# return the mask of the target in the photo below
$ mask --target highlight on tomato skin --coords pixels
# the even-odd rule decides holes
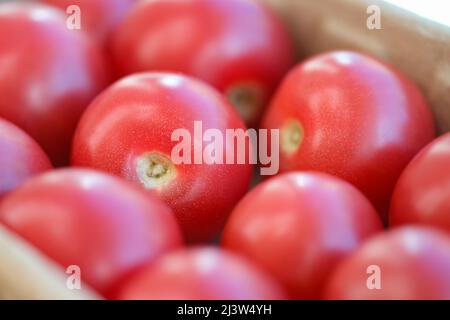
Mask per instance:
[[[240,201],[231,214],[223,232],[222,247],[240,254],[265,270],[282,284],[292,299],[319,299],[328,276],[340,261],[356,249],[367,238],[383,230],[380,218],[368,199],[349,183],[326,174],[315,172],[292,172],[273,177],[254,188]]]
[[[394,227],[409,224],[416,224],[427,225],[442,229],[450,234],[450,132],[439,137],[425,147],[407,166],[400,177],[397,183],[393,194],[389,217],[389,226]]]
[[[208,163],[203,160],[196,164],[194,157],[197,152],[203,155],[203,148],[197,144],[203,137],[197,138],[195,123],[200,123],[203,132],[211,127],[226,138],[226,130],[246,130],[245,126],[235,110],[217,90],[202,81],[180,74],[148,72],[129,76],[120,80],[108,88],[96,99],[90,105],[80,121],[73,142],[72,165],[88,167],[108,172],[126,179],[157,195],[171,207],[179,222],[188,241],[193,242],[211,241],[221,230],[229,213],[233,207],[248,190],[252,173],[252,165],[248,162],[242,164]],[[180,142],[172,139],[174,132],[181,129],[189,137],[185,140],[189,150],[188,162],[175,163],[171,153]],[[227,139],[220,148],[224,156],[231,150],[237,150],[237,146]],[[246,160],[249,152],[245,149]]]
[[[368,300],[450,300],[450,236],[439,230],[422,226],[405,226],[387,231],[368,240],[337,267],[327,284],[323,295],[324,299]]]
[[[313,170],[328,173],[350,182],[363,192],[372,202],[386,222],[391,197],[395,184],[402,171],[418,151],[435,138],[435,128],[430,108],[416,85],[393,67],[365,54],[349,51],[331,51],[314,56],[297,65],[287,74],[263,118],[262,127],[267,129],[280,128],[280,171]]]
[[[127,16],[114,35],[112,41],[112,53],[118,74],[123,75],[147,71],[163,71],[180,72],[206,81],[225,94],[239,112],[249,127],[256,127],[264,109],[283,76],[294,63],[294,47],[289,35],[279,18],[259,0],[179,0],[165,1],[143,1],[137,4]]]
[[[53,168],[48,157],[39,145],[25,132],[10,122],[0,118],[0,201],[8,193],[20,185],[33,176]]]
[[[156,197],[146,193],[127,182],[113,176],[87,169],[59,169],[35,177],[7,195],[0,204],[0,223],[24,239],[62,267],[62,272],[71,266],[77,266],[81,272],[81,280],[106,298],[111,298],[112,291],[128,274],[144,264],[154,261],[164,253],[179,248],[183,242],[181,233],[170,209]]]
[[[60,10],[43,4],[19,1],[0,3],[0,65],[2,66],[0,74],[0,117],[12,122],[25,131],[38,142],[50,158],[55,166],[67,165],[69,161],[70,148],[73,132],[82,113],[90,102],[109,82],[109,73],[103,52],[92,39],[82,32],[76,32],[66,27],[66,14]]]
[[[153,264],[144,267],[130,277],[116,293],[116,299],[131,300],[278,300],[286,298],[284,291],[277,282],[254,265],[243,258],[232,253],[215,247],[202,246],[183,249],[167,254],[162,257]]]

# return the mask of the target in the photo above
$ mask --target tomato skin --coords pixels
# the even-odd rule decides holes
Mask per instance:
[[[278,18],[258,1],[244,0],[177,0],[173,1],[148,1],[140,3],[132,10],[118,29],[112,42],[114,61],[119,73],[123,75],[138,72],[156,70],[179,72],[199,78],[211,84],[234,100],[233,95],[239,96],[239,87],[243,86],[243,101],[237,100],[238,108],[249,126],[257,125],[263,108],[283,76],[294,63],[293,50],[289,37]]]
[[[47,156],[41,148],[31,137],[18,127],[7,121],[0,118],[0,200],[9,192],[31,177],[39,173],[43,172],[52,168],[50,161]]]
[[[42,2],[59,8],[66,12],[67,8],[72,5],[78,5],[81,11],[81,29],[86,31],[105,46],[112,32],[116,29],[127,13],[138,0],[39,0]]]
[[[325,291],[324,297],[328,299],[360,299],[364,300],[375,299],[413,300],[432,299],[450,299],[450,237],[444,233],[434,229],[417,226],[409,226],[392,230],[374,237],[368,241],[339,265],[332,276]],[[368,273],[366,268],[374,264],[380,268],[381,280],[381,289],[368,289],[367,285]]]
[[[61,169],[35,177],[5,197],[0,206],[0,222],[32,244],[64,268],[74,264],[80,267],[82,280],[107,297],[113,289],[126,275],[142,265],[153,260],[163,253],[179,247],[182,243],[181,234],[170,209],[158,199],[149,195],[130,184],[115,177],[89,170],[75,169]]]
[[[90,101],[107,83],[108,79],[101,50],[87,37],[82,32],[66,29],[66,14],[52,7],[30,3],[5,3],[0,5],[0,63],[2,71],[0,75],[0,116],[14,123],[31,135],[45,150],[55,165],[64,165],[68,163],[72,135],[81,114]]]
[[[213,247],[194,247],[170,253],[162,257],[153,264],[143,268],[132,276],[117,293],[116,298],[126,300],[256,300],[278,300],[286,297],[283,291],[277,283],[258,268],[244,259],[224,250]]]
[[[395,184],[403,169],[416,153],[434,137],[434,126],[432,116],[423,97],[416,86],[396,70],[370,57],[355,52],[337,51],[313,57],[297,66],[287,75],[266,114],[262,123],[263,128],[280,128],[282,139],[280,159],[280,171],[305,170],[323,171],[349,181],[362,191],[372,202],[385,220],[389,209],[389,201]],[[297,136],[290,136],[294,131],[287,126],[292,120],[296,121]]]
[[[393,195],[389,218],[390,225],[395,226],[415,223],[428,225],[441,228],[450,233],[450,132],[436,139],[422,150],[409,164],[403,172],[395,188]]]
[[[192,157],[198,148],[194,144],[194,121],[202,121],[203,131],[212,128],[219,130],[225,138],[225,129],[246,129],[238,115],[222,96],[211,87],[199,81],[184,76],[164,73],[144,73],[127,77],[114,84],[93,102],[81,120],[74,139],[72,163],[77,166],[86,166],[109,172],[144,186],[147,178],[139,174],[139,160],[150,154],[165,157],[171,165],[165,176],[170,178],[159,184],[160,178],[154,187],[146,186],[156,193],[172,208],[179,221],[186,236],[189,241],[202,241],[211,240],[222,228],[226,218],[234,205],[248,190],[253,167],[249,164],[173,164],[171,157],[172,150],[179,142],[170,140],[174,130],[182,128],[187,130],[192,138],[190,145],[192,150]],[[223,143],[223,154],[232,147],[228,141]]]
[[[346,182],[325,174],[294,172],[272,178],[258,186],[245,196],[233,211],[225,227],[222,242],[224,247],[240,253],[262,267],[284,285],[293,299],[315,299],[320,296],[322,287],[329,273],[341,259],[354,250],[365,238],[382,229],[382,224],[376,212],[368,200],[355,188]]]

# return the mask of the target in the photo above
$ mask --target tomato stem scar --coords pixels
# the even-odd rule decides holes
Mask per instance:
[[[153,151],[142,154],[137,160],[136,170],[138,178],[145,188],[150,189],[156,189],[160,188],[168,183],[174,179],[176,175],[176,170],[170,158],[166,155],[157,151]]]
[[[303,141],[304,137],[304,131],[303,127],[300,122],[294,119],[289,119],[284,125],[281,129],[281,149],[286,155],[291,155],[297,151],[300,147]]]
[[[260,85],[254,82],[240,82],[229,87],[226,91],[226,95],[228,99],[238,112],[245,121],[248,122],[252,120],[258,115],[261,108],[263,107],[265,98],[264,91]]]

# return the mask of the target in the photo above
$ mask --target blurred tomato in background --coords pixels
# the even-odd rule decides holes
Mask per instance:
[[[98,46],[85,34],[67,29],[65,13],[51,7],[25,2],[13,2],[0,5],[0,116],[12,122],[30,134],[42,147],[55,165],[68,165],[72,136],[80,116],[89,103],[109,82],[103,56]]]
[[[224,93],[236,107],[248,125],[257,126],[261,113],[283,75],[293,63],[294,56],[293,47],[288,35],[278,17],[267,8],[262,1],[246,0],[185,0],[165,1],[158,0],[139,2],[121,24],[113,38],[112,51],[115,65],[120,75],[149,70],[181,72],[201,79],[211,84]]]
[[[155,197],[142,191],[130,184],[115,177],[89,170],[71,169],[61,169],[35,177],[5,197],[0,206],[0,222],[19,235],[66,269],[70,265],[77,265],[82,270],[82,280],[106,297],[110,297],[114,288],[131,272],[145,263],[153,261],[161,254],[181,246],[182,242],[181,233],[170,209]]]
[[[320,297],[323,286],[330,273],[342,259],[353,251],[368,237],[382,230],[382,224],[375,210],[370,203],[356,188],[344,181],[322,173],[299,173],[295,172],[281,175],[270,179],[249,192],[234,209],[224,229],[222,244],[225,248],[238,252],[266,270],[280,282],[294,299],[316,299]]]
[[[10,191],[17,187],[33,176],[44,171],[52,169],[50,161],[45,153],[41,148],[31,137],[18,127],[7,121],[0,118],[0,200]]]
[[[257,267],[246,260],[232,253],[212,247],[195,247],[193,248],[179,250],[164,256],[155,263],[147,266],[134,274],[130,278],[118,292],[116,297],[119,299],[134,300],[148,299],[153,300],[275,300],[287,298],[285,294],[277,283]]]
[[[411,161],[402,174],[396,186],[393,196],[389,219],[390,226],[394,227],[399,225],[410,224],[422,224],[441,228],[450,234],[450,132],[438,138],[427,146]]]
[[[328,299],[346,299],[359,300],[363,299],[398,300],[450,299],[450,237],[442,232],[430,228],[418,227],[404,227],[381,234],[374,237],[365,243],[339,265],[326,286],[324,297]]]

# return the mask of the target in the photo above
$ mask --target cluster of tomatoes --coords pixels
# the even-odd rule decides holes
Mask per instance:
[[[83,281],[106,298],[117,299],[424,299],[450,299],[450,133],[437,138],[430,109],[416,85],[394,68],[364,54],[347,51],[330,52],[315,56],[294,66],[294,50],[289,36],[276,15],[257,0],[45,0],[0,4],[0,222],[63,267],[79,265]],[[248,191],[255,170],[251,164],[172,163],[173,131],[182,127],[193,133],[195,121],[225,134],[226,129],[279,129],[280,172]],[[67,27],[68,18],[76,20],[79,13],[81,29]],[[223,146],[223,152],[235,147],[229,140]],[[80,10],[64,12],[73,4]]]

